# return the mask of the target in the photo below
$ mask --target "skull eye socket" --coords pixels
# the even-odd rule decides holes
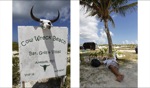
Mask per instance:
[[[49,25],[52,23],[48,22]]]
[[[41,24],[44,24],[43,20],[42,22],[41,20]]]

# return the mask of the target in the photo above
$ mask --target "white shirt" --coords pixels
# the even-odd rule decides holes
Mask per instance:
[[[106,65],[107,69],[108,68],[110,64],[114,61],[114,62],[118,63],[116,60],[115,54],[114,53],[114,58],[111,59],[107,59],[102,62]]]

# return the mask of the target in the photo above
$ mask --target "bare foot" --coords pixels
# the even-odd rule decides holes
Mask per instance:
[[[120,75],[119,77],[118,75],[116,81],[120,82],[124,79],[124,75]]]

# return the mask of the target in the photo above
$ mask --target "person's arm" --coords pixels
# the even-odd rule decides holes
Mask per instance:
[[[118,62],[117,61],[118,58],[116,53],[114,53],[114,61]]]
[[[103,65],[104,65],[104,62],[103,61],[99,62]]]
[[[114,53],[114,59],[116,62],[116,53]]]
[[[100,63],[103,65],[105,65],[107,62],[107,60],[105,60]]]

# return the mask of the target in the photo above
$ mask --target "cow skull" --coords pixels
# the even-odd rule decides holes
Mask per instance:
[[[51,27],[52,25],[53,27],[52,23],[56,22],[59,18],[60,14],[58,9],[58,16],[54,19],[53,20],[41,19],[38,18],[33,15],[33,7],[35,6],[32,6],[30,13],[31,16],[33,20],[36,20],[34,21],[40,22],[41,27],[44,29],[50,29]]]

